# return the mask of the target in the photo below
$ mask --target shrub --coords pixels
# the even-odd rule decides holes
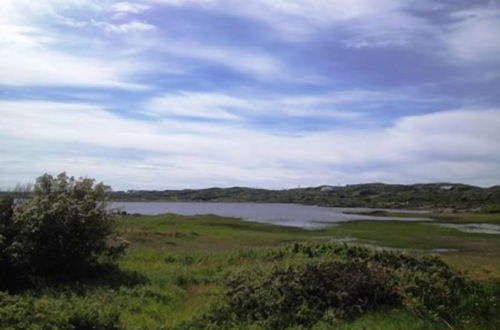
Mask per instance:
[[[252,322],[266,320],[268,325],[272,328],[281,328],[292,325],[310,326],[325,316],[333,313],[337,318],[341,319],[381,304],[391,304],[396,298],[395,294],[386,288],[384,284],[387,280],[387,274],[380,268],[368,267],[361,263],[320,262],[278,267],[255,278],[255,274],[242,273],[230,278],[227,284],[228,288],[226,295],[231,304],[229,312],[237,318]]]
[[[204,315],[192,321],[180,324],[180,329],[226,329],[243,328],[250,325],[265,329],[309,328],[317,324],[328,324],[333,327],[342,320],[349,319],[364,311],[381,307],[400,308],[447,326],[452,325],[487,323],[496,317],[499,302],[480,285],[467,280],[460,274],[455,272],[439,259],[434,257],[413,257],[400,252],[383,251],[357,246],[330,244],[298,244],[272,251],[265,257],[279,262],[269,265],[264,264],[255,269],[247,269],[229,276],[226,282],[226,292],[223,300]]]
[[[87,271],[98,264],[104,262],[113,262],[124,250],[124,245],[114,233],[114,223],[105,203],[105,194],[108,188],[101,183],[97,184],[92,179],[82,178],[77,180],[62,173],[56,177],[46,174],[38,178],[30,198],[16,205],[12,217],[12,225],[13,231],[8,246],[3,246],[2,253],[7,254],[17,273],[37,279],[56,279],[80,277]]]
[[[290,327],[301,327],[308,328],[321,321],[335,323],[381,305],[395,305],[398,300],[397,292],[384,284],[389,280],[387,272],[380,267],[372,266],[357,262],[319,261],[286,265],[280,264],[273,267],[250,271],[244,270],[229,277],[226,282],[227,288],[223,302],[216,306],[208,313],[192,322],[179,325],[183,329],[199,328],[204,329],[228,329],[237,328],[244,324],[252,324],[264,329],[284,329]]]
[[[15,229],[13,225],[13,219],[12,219],[14,207],[14,198],[11,196],[4,196],[0,201],[0,277],[0,289],[8,287],[12,285],[12,279],[13,267],[11,255],[9,250],[12,245],[12,241],[15,234]]]

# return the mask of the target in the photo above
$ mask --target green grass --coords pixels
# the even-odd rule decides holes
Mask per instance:
[[[370,216],[394,217],[403,218],[429,218],[431,214],[430,212],[421,213],[417,212],[400,212],[381,210],[371,210],[369,211],[364,211],[344,212],[347,214],[361,215]]]
[[[357,238],[362,243],[398,248],[413,249],[420,249],[432,252],[436,249],[450,251],[441,253],[442,259],[455,268],[466,273],[475,279],[482,281],[500,281],[500,234],[483,234],[465,233],[458,230],[431,225],[426,222],[408,222],[390,221],[390,217],[403,217],[405,213],[395,213],[382,211],[384,216],[388,216],[388,221],[372,221],[348,222],[332,229],[334,235]],[[471,224],[477,223],[500,224],[500,214],[496,213],[444,213],[442,214],[432,214],[431,217],[440,223]],[[414,217],[414,214],[406,213],[408,217]],[[421,217],[429,217],[422,213]],[[382,216],[378,212],[376,216]]]
[[[237,267],[252,258],[252,254],[265,247],[269,247],[305,239],[312,236],[310,232],[304,230],[249,222],[209,215],[205,216],[187,217],[175,215],[164,215],[160,216],[126,217],[119,222],[119,229],[130,244],[129,250],[119,264],[122,269],[137,272],[144,275],[150,282],[140,287],[147,287],[150,291],[168,293],[166,299],[142,298],[130,306],[124,306],[122,322],[131,328],[153,328],[158,325],[171,326],[182,320],[186,320],[204,311],[221,291],[220,280],[231,268]]]
[[[391,218],[391,217],[406,218],[430,218],[441,222],[463,224],[483,223],[492,224],[500,224],[500,213],[475,213],[471,212],[455,213],[439,213],[435,212],[423,213],[418,213],[398,212],[392,211],[374,210],[376,211],[358,212],[345,212],[348,214],[353,214],[379,216]]]
[[[441,214],[436,214],[432,216],[434,219],[445,222],[454,223],[481,223],[496,224],[500,224],[500,213],[445,213]]]
[[[468,272],[472,278],[486,282],[500,281],[500,235],[471,234],[418,222],[376,221],[364,221],[343,223],[319,230],[309,230],[256,223],[211,215],[201,216],[183,216],[170,214],[157,216],[124,217],[119,220],[118,229],[130,244],[126,254],[119,262],[120,271],[92,282],[44,289],[22,294],[44,299],[64,300],[68,292],[77,293],[72,299],[100,300],[119,311],[122,324],[128,329],[156,329],[169,328],[203,313],[213,303],[219,300],[223,288],[222,281],[228,273],[240,267],[272,262],[263,257],[269,249],[294,242],[315,241],[321,242],[352,237],[357,243],[402,249],[412,249],[416,253],[434,253],[435,249],[450,249],[441,257],[457,270]],[[442,325],[420,318],[401,310],[390,310],[369,313],[342,325],[339,329],[447,329]],[[478,215],[477,219],[496,221],[498,215]]]
[[[455,229],[446,228],[419,222],[381,221],[346,222],[327,231],[338,237],[349,237],[356,238],[359,243],[395,248],[416,249],[432,253],[439,253],[443,259],[456,269],[466,273],[473,278],[482,281],[500,281],[500,235],[488,234],[465,233]]]
[[[450,330],[445,324],[423,319],[416,316],[408,312],[400,310],[383,310],[381,311],[371,312],[360,317],[355,320],[339,326],[337,330],[399,330],[403,329],[408,330]],[[326,325],[323,330],[330,329]],[[322,329],[319,326],[317,330]]]

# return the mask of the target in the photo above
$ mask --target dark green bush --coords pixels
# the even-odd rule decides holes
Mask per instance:
[[[255,277],[255,273],[240,273],[230,278],[227,283],[228,289],[226,293],[227,298],[230,303],[224,313],[229,313],[238,319],[250,322],[266,320],[268,325],[272,328],[281,328],[292,325],[310,326],[322,318],[327,312],[341,319],[381,304],[393,304],[396,297],[395,293],[384,286],[388,276],[383,269],[376,267],[369,267],[361,263],[321,262],[278,267]]]
[[[10,248],[12,247],[12,241],[16,234],[16,231],[13,224],[14,198],[10,196],[4,196],[0,201],[0,289],[13,286],[14,270]]]
[[[100,263],[112,263],[124,251],[125,245],[114,233],[114,222],[105,203],[105,193],[109,188],[101,183],[97,184],[92,179],[84,178],[77,180],[62,173],[56,177],[46,174],[38,178],[29,199],[19,202],[10,212],[8,207],[3,207],[1,214],[3,224],[0,228],[0,262],[9,266],[1,271],[7,280],[0,284],[5,290],[17,286],[24,281],[38,281],[80,278]]]
[[[290,327],[309,327],[321,323],[334,325],[342,320],[349,319],[364,311],[381,307],[403,308],[417,315],[448,325],[458,326],[469,323],[479,324],[495,317],[498,312],[498,302],[495,296],[487,292],[482,285],[469,281],[451,269],[439,259],[434,257],[413,257],[400,252],[383,251],[357,246],[330,244],[295,244],[289,247],[273,251],[267,255],[265,260],[280,261],[271,265],[250,269],[231,275],[226,282],[227,289],[223,301],[197,320],[180,325],[180,328],[221,329],[230,329],[252,325],[265,329],[282,329]]]

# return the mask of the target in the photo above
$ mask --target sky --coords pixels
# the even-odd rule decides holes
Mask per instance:
[[[0,189],[30,182],[45,172],[97,178],[117,190],[136,189],[163,189],[244,186],[278,189],[309,186],[383,182],[387,183],[458,182],[482,186],[500,185],[500,1],[458,0],[149,0],[122,1],[106,0],[0,0]]]

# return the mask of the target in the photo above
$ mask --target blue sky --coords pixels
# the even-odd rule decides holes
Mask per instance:
[[[355,0],[138,0],[134,1],[94,0],[1,0],[0,5],[0,188],[9,188],[18,183],[30,182],[45,172],[94,177],[118,189],[158,189],[240,185],[273,188],[371,182],[402,183],[449,181],[485,186],[500,185],[500,1]]]

